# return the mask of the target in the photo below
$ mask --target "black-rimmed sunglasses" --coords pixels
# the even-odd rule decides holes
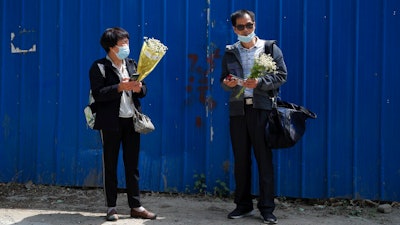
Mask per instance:
[[[235,26],[237,30],[238,29],[239,31],[243,31],[245,28],[249,29],[253,29],[254,25],[254,23],[248,23],[244,25],[237,25]]]

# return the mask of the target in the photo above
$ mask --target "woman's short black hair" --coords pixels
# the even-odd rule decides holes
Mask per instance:
[[[129,39],[129,33],[125,30],[122,28],[118,27],[114,27],[112,28],[107,28],[104,32],[100,40],[100,43],[104,50],[108,53],[110,49],[108,48],[116,46],[117,44],[117,42],[122,39],[127,38]]]
[[[255,20],[255,16],[254,12],[250,11],[251,10],[242,9],[240,10],[239,10],[231,14],[231,20],[232,26],[236,26],[236,20],[239,18],[241,18],[245,16],[245,14],[248,14],[250,17],[253,23]]]

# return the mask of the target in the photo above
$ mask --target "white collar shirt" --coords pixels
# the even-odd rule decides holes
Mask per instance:
[[[257,40],[254,46],[248,49],[244,48],[239,42],[236,43],[240,54],[243,70],[244,78],[247,79],[251,73],[251,69],[254,64],[254,59],[264,52],[264,48],[265,42],[261,40],[257,37]],[[253,90],[254,89],[246,88],[244,93],[244,97],[246,98],[253,97]]]
[[[119,114],[119,117],[124,118],[128,118],[133,117],[134,113],[134,105],[132,97],[132,91],[123,91],[121,98]],[[113,67],[118,71],[118,75],[121,82],[124,78],[129,78],[129,74],[126,67],[126,63],[124,59],[122,65],[119,69],[108,56],[107,54],[106,58],[111,61]]]

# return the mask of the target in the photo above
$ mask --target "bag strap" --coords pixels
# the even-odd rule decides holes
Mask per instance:
[[[273,48],[276,43],[276,40],[265,40],[264,53],[266,54],[270,54],[272,58],[274,57],[273,52]],[[279,88],[276,88],[278,89],[268,91],[268,94],[272,100],[273,106],[273,108],[276,108],[276,102],[279,95]]]
[[[105,65],[100,63],[97,63],[97,65],[104,79],[106,77],[105,74]]]
[[[302,106],[297,105],[293,103],[286,102],[281,100],[279,94],[279,89],[280,88],[269,91],[269,94],[272,101],[272,107],[273,109],[277,109],[279,107],[283,107],[301,111],[306,115],[309,117],[314,119],[318,116],[313,112],[306,108]],[[275,40],[265,40],[265,50],[264,50],[266,54],[271,54],[271,57],[273,57],[273,47],[276,42]]]
[[[97,65],[104,79],[106,77],[105,75],[105,71],[104,64],[98,63],[97,64]],[[95,101],[92,94],[92,90],[91,89],[89,90],[88,105],[90,105],[95,102]]]
[[[276,41],[274,40],[265,40],[265,42],[264,53],[269,54],[270,54],[273,59],[273,47],[275,43],[276,45]]]
[[[128,59],[125,59],[126,66],[129,76],[131,76],[133,74],[137,73],[137,65],[136,61],[130,58],[126,58]]]

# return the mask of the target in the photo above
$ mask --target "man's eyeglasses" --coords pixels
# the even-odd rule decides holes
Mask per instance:
[[[244,25],[241,25],[243,24],[237,25],[235,26],[237,30],[238,29],[240,31],[242,31],[246,28],[250,30],[251,29],[253,29],[254,25],[254,23],[248,23]]]

